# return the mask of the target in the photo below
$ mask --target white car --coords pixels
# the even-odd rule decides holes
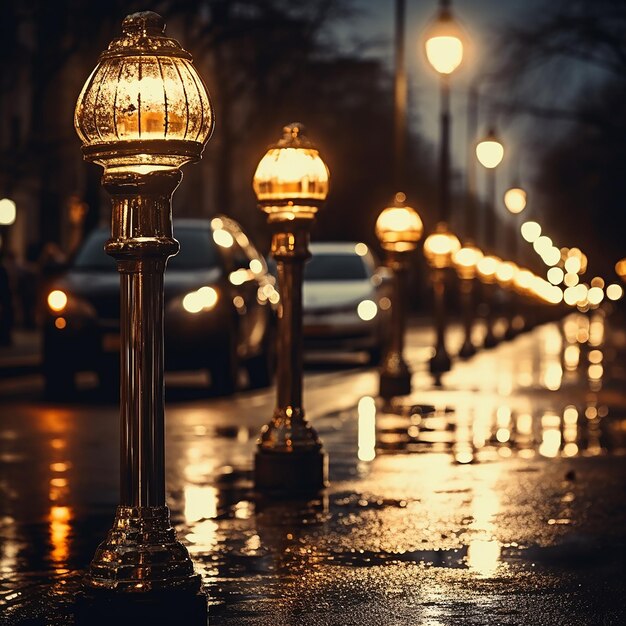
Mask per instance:
[[[303,290],[303,321],[305,348],[313,350],[331,350],[367,351],[371,363],[378,363],[381,357],[385,325],[388,326],[388,312],[391,304],[388,294],[388,276],[383,269],[378,271],[372,254],[364,243],[348,242],[317,242],[310,245],[312,256],[305,266]]]

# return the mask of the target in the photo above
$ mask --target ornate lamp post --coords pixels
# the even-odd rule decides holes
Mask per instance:
[[[516,185],[507,190],[504,195],[504,204],[510,214],[511,222],[508,229],[509,237],[508,247],[510,256],[516,261],[520,262],[519,248],[518,244],[519,238],[519,216],[525,209],[527,202],[527,194],[523,189]],[[508,325],[505,334],[505,339],[511,339],[515,337],[521,329],[521,327],[516,328],[515,323],[516,319],[517,301],[516,295],[514,290],[510,290],[509,297]]]
[[[461,248],[458,238],[448,230],[446,223],[440,222],[435,231],[424,241],[424,255],[432,270],[432,276],[434,295],[434,309],[436,337],[435,352],[429,363],[431,374],[438,375],[450,370],[451,360],[447,351],[445,343],[446,320],[445,289],[446,270],[452,266],[454,256]]]
[[[454,254],[452,259],[460,281],[461,303],[463,311],[464,333],[464,341],[458,355],[462,358],[468,358],[472,356],[476,353],[476,349],[472,341],[472,329],[474,320],[473,283],[476,277],[478,263],[483,256],[482,251],[475,246],[468,244],[461,248]]]
[[[445,223],[449,218],[450,210],[450,128],[451,124],[450,105],[450,76],[459,66],[463,60],[464,36],[461,28],[454,19],[450,9],[450,0],[440,0],[439,11],[437,17],[427,30],[425,37],[425,49],[427,60],[440,76],[440,152],[439,175],[439,218],[441,223],[437,226],[432,240],[426,240],[424,249],[428,259],[438,263],[447,254],[446,265],[439,267],[431,263],[433,270],[433,282],[435,301],[435,320],[437,339],[434,356],[430,362],[431,372],[436,374],[449,370],[451,362],[445,348],[445,303],[445,268],[451,266],[451,255],[457,250],[451,249],[442,255],[436,251],[430,256],[426,249],[428,243],[446,247],[445,237],[447,230]]]
[[[484,245],[486,252],[493,254],[496,244],[496,223],[497,219],[496,206],[496,168],[502,160],[504,155],[504,149],[497,137],[494,129],[490,129],[485,138],[476,145],[476,155],[478,160],[487,170],[487,196],[486,211],[492,211],[491,219],[485,220],[487,225]],[[486,348],[494,347],[499,341],[494,333],[493,324],[495,320],[494,311],[495,304],[494,297],[494,286],[496,281],[490,282],[486,281],[481,273],[481,278],[485,286],[484,295],[484,300],[488,310],[486,318],[487,329],[483,345]]]
[[[192,63],[191,56],[174,40],[166,37],[163,17],[151,12],[130,14],[122,23],[122,36],[112,41],[84,86],[76,105],[75,126],[83,145],[84,158],[104,167],[102,183],[112,198],[112,232],[104,250],[116,259],[121,282],[121,491],[114,526],[96,552],[85,580],[86,588],[134,598],[148,594],[158,603],[172,593],[187,594],[201,603],[199,613],[186,624],[206,621],[206,599],[199,593],[201,583],[186,549],[176,538],[165,499],[163,349],[163,276],[167,259],[177,253],[180,245],[173,237],[170,198],[182,179],[181,165],[199,160],[213,128],[213,113],[206,88]]]
[[[302,289],[304,263],[311,256],[308,247],[311,228],[317,212],[326,199],[329,188],[329,172],[316,147],[308,138],[302,125],[295,123],[285,127],[282,138],[270,147],[259,163],[253,178],[253,185],[260,208],[265,212],[272,231],[271,252],[277,263],[279,288],[281,299],[278,322],[277,371],[277,404],[270,422],[263,427],[255,459],[255,481],[257,489],[269,493],[309,493],[321,490],[327,483],[327,457],[316,432],[307,422],[302,404]]]
[[[406,197],[404,193],[396,193],[393,204],[381,212],[376,223],[376,234],[386,254],[386,265],[393,271],[392,300],[392,332],[382,364],[380,372],[380,396],[386,400],[396,396],[407,395],[411,392],[411,371],[404,358],[404,345],[408,259],[409,253],[414,251],[423,233],[423,225],[419,214],[411,207],[405,204]]]

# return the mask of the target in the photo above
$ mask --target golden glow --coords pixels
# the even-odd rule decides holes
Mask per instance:
[[[607,285],[606,291],[606,295],[608,299],[612,301],[616,301],[622,298],[623,294],[623,290],[621,286],[615,283]]]
[[[504,195],[504,203],[507,209],[513,214],[519,214],[525,209],[527,201],[527,197],[526,193],[523,189],[514,187],[507,190]]]
[[[542,259],[546,265],[551,266],[555,266],[560,262],[561,258],[560,250],[556,247],[553,246],[546,249],[542,255]]]
[[[357,313],[360,319],[364,321],[369,321],[375,318],[377,314],[378,310],[376,303],[371,300],[362,300],[357,307]]]
[[[465,245],[452,255],[452,260],[460,278],[471,279],[475,277],[479,260],[484,256],[481,250],[475,246],[471,245]]]
[[[526,292],[530,288],[533,279],[533,275],[531,271],[527,269],[520,269],[515,278],[514,283],[517,290],[522,293]]]
[[[602,289],[604,288],[605,284],[604,280],[601,277],[597,276],[593,278],[592,278],[590,282],[590,286],[593,287],[598,287]]]
[[[367,255],[369,251],[368,246],[364,243],[360,242],[355,244],[355,252],[357,255],[362,257]]]
[[[62,312],[66,308],[68,300],[66,293],[60,290],[53,290],[48,294],[47,301],[49,308],[54,312]]]
[[[213,239],[218,246],[225,248],[230,248],[234,243],[234,239],[230,232],[224,229],[218,229],[213,231]]]
[[[481,576],[487,578],[491,576],[497,571],[501,550],[500,544],[497,540],[493,539],[488,540],[484,539],[476,539],[469,542],[467,556],[467,564],[470,569],[475,571]]]
[[[256,275],[260,274],[263,270],[263,266],[262,262],[258,259],[252,259],[249,264],[249,267],[252,272]]]
[[[447,231],[447,227],[444,223],[439,223],[435,232],[427,237],[424,243],[424,254],[427,261],[433,268],[445,268],[451,266],[453,257],[461,248],[458,238],[453,234]]]
[[[501,262],[501,261],[497,256],[488,255],[480,259],[477,265],[478,275],[482,281],[488,284],[492,284],[496,282],[496,273]]]
[[[425,44],[426,54],[429,62],[436,71],[441,74],[451,74],[461,64],[463,56],[463,45],[461,40],[454,36],[436,36],[428,39]]]
[[[74,119],[75,128],[85,148],[94,151],[90,158],[106,168],[144,173],[161,169],[177,168],[188,162],[198,160],[213,128],[213,113],[206,88],[189,57],[174,40],[166,38],[161,31],[164,25],[142,24],[125,20],[122,25],[122,37],[113,40],[85,84],[77,101]],[[125,144],[123,152],[110,149],[113,144]]]
[[[14,201],[8,198],[2,198],[0,201],[0,226],[7,226],[11,225],[15,222],[16,218],[16,205]]]
[[[547,273],[547,280],[554,285],[558,285],[562,283],[564,278],[564,273],[562,269],[558,267],[551,267]]]
[[[565,260],[564,267],[566,272],[575,274],[580,272],[582,264],[580,258],[576,256],[570,256]]]
[[[564,275],[564,281],[563,281],[566,287],[575,287],[579,282],[579,278],[578,274],[569,272]]]
[[[49,520],[50,541],[52,549],[50,555],[51,559],[55,564],[64,565],[69,555],[69,549],[71,528],[70,523],[72,516],[72,512],[69,506],[58,506],[54,505],[50,507]]]
[[[212,287],[205,286],[196,291],[187,294],[183,299],[182,303],[183,307],[187,312],[195,314],[201,311],[207,311],[214,308],[218,301],[218,292]]]
[[[553,243],[550,237],[543,235],[536,239],[533,243],[533,247],[537,254],[543,256],[547,250],[553,248]],[[560,253],[559,256],[560,259]]]
[[[626,258],[624,258],[617,262],[615,266],[615,270],[618,276],[624,280],[626,279]]]
[[[501,163],[504,155],[504,146],[498,141],[493,132],[490,132],[486,138],[477,144],[476,149],[476,155],[481,165],[488,169],[493,169]]]
[[[534,243],[541,235],[541,226],[537,222],[533,221],[527,221],[522,224],[520,228],[521,233],[523,238],[529,243]]]
[[[360,399],[358,405],[358,456],[359,460],[368,462],[374,460],[376,453],[376,406],[373,398],[367,396]]]
[[[218,515],[218,511],[217,507],[218,501],[218,491],[216,487],[187,484],[184,488],[184,496],[185,500],[184,509],[185,520],[189,525],[206,519],[215,519]]]
[[[423,233],[423,223],[418,213],[411,206],[391,206],[384,209],[377,218],[375,229],[376,235],[380,241],[383,248],[392,251],[401,252],[414,250]],[[404,194],[398,194],[395,201],[401,204],[404,200]]]
[[[498,282],[501,286],[505,287],[511,284],[514,280],[515,276],[518,271],[517,265],[511,262],[503,261],[498,266],[496,270],[496,278]]]
[[[600,304],[604,298],[604,292],[602,288],[595,286],[589,289],[587,293],[587,298],[590,304],[596,306]]]
[[[254,279],[254,273],[249,269],[242,268],[233,271],[229,275],[229,282],[233,285],[238,286],[244,284],[244,283]]]
[[[64,317],[59,317],[57,318],[56,318],[54,323],[56,328],[60,330],[66,329],[67,323]]]

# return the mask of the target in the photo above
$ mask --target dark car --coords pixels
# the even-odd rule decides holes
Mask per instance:
[[[167,370],[209,369],[213,391],[225,394],[236,390],[240,364],[246,366],[251,386],[260,387],[271,383],[273,372],[274,310],[279,298],[274,279],[268,272],[266,263],[237,223],[232,219],[221,216],[210,220],[177,220],[174,226],[174,235],[180,243],[180,253],[169,260],[165,276],[165,366]],[[95,371],[103,386],[113,382],[119,374],[120,324],[119,278],[114,260],[104,252],[103,245],[110,235],[108,229],[97,229],[90,234],[66,273],[53,284],[48,295],[44,328],[44,352],[43,367],[47,391],[54,395],[62,395],[73,389],[77,371]]]

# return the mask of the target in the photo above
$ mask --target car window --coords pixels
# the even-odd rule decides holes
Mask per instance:
[[[305,267],[304,276],[304,280],[309,281],[330,281],[363,280],[368,279],[368,274],[362,258],[355,254],[348,254],[332,253],[330,254],[314,254]]]
[[[168,269],[178,270],[207,269],[220,265],[220,257],[215,245],[209,235],[209,230],[205,228],[177,228],[175,237],[181,244],[180,252],[168,261]],[[115,269],[115,260],[104,252],[104,244],[110,237],[109,231],[97,230],[90,235],[76,257],[74,263],[74,268],[81,270],[107,271]]]

